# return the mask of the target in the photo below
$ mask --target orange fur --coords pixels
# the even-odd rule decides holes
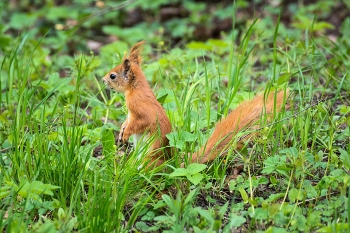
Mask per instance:
[[[153,92],[149,86],[145,76],[140,67],[142,60],[140,52],[145,41],[141,41],[133,46],[130,51],[129,56],[123,58],[122,63],[114,68],[107,74],[103,78],[104,83],[111,88],[124,93],[128,110],[128,115],[127,120],[123,123],[119,136],[119,140],[126,142],[132,134],[147,134],[155,137],[148,159],[152,162],[157,161],[157,165],[164,163],[164,154],[160,149],[168,146],[169,142],[165,135],[171,132],[171,125],[165,111],[157,100]],[[205,163],[214,159],[224,153],[233,143],[233,139],[236,134],[246,128],[252,129],[259,120],[263,110],[270,116],[276,110],[277,113],[284,105],[285,96],[285,92],[278,92],[276,98],[272,92],[265,100],[263,95],[256,96],[253,100],[242,103],[238,108],[234,110],[224,119],[218,122],[213,133],[206,144],[197,152],[193,154],[190,162],[194,162]],[[237,149],[243,148],[243,140],[239,140],[235,145]]]
[[[239,132],[245,129],[252,129],[257,126],[257,125],[264,110],[267,115],[272,115],[275,109],[277,113],[281,109],[285,101],[285,93],[281,91],[276,94],[276,100],[273,92],[269,94],[264,102],[264,95],[260,94],[250,101],[246,101],[242,103],[225,118],[218,122],[206,145],[205,145],[197,152],[192,155],[191,162],[204,163],[213,160],[231,147],[234,142],[234,136]],[[236,149],[241,150],[244,145],[243,140],[238,140],[235,145]]]
[[[163,163],[163,153],[158,149],[168,146],[168,140],[165,135],[171,132],[171,125],[165,111],[157,100],[146,79],[140,67],[142,59],[139,53],[144,42],[142,41],[132,47],[131,51],[129,56],[123,59],[122,64],[118,65],[107,74],[103,78],[104,83],[117,91],[124,93],[128,110],[128,118],[123,124],[119,136],[119,140],[126,142],[132,134],[142,134],[146,132],[150,136],[155,137],[151,149],[152,151],[150,155],[149,155],[151,162],[157,160],[157,164]],[[115,74],[116,76],[113,80],[110,74]]]

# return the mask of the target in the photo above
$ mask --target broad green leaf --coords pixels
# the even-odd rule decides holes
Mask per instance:
[[[58,211],[58,217],[60,220],[64,220],[66,218],[66,214],[64,210],[61,208],[59,208]]]
[[[67,229],[70,233],[73,229],[74,228],[76,228],[78,224],[78,220],[77,217],[73,217],[75,218],[70,219],[67,225]]]
[[[301,232],[305,232],[307,223],[307,221],[304,215],[299,215],[297,219],[296,225],[297,223],[297,229]]]
[[[173,199],[168,195],[164,194],[163,193],[162,198],[167,205],[171,210],[175,210],[174,209]]]
[[[135,225],[137,229],[141,230],[143,232],[147,232],[149,231],[149,227],[146,223],[142,221],[137,221]]]
[[[322,22],[318,22],[314,24],[313,29],[315,31],[323,31],[325,29],[333,29],[334,27],[335,26],[327,22],[323,21]]]
[[[334,170],[329,174],[337,178],[338,177],[343,177],[345,172],[344,171],[343,169],[336,169]]]
[[[240,187],[239,190],[240,193],[244,202],[247,203],[249,200],[248,194],[247,193],[243,187]]]
[[[226,48],[227,50],[229,47],[229,45],[226,41],[222,40],[214,39],[210,39],[209,38],[208,43],[218,47]]]
[[[187,175],[187,179],[192,183],[195,185],[196,185],[203,179],[203,175],[199,173],[197,173],[195,174],[191,176],[192,175]]]
[[[122,41],[117,40],[119,41],[115,41],[109,44],[105,45],[101,47],[100,51],[103,56],[109,57],[115,54],[119,54],[120,55],[120,59],[123,57],[124,53],[128,51],[129,47],[127,43]]]
[[[20,185],[18,185],[18,186],[13,183],[7,183],[11,185],[15,191],[17,191],[19,196],[26,198],[28,197],[36,200],[40,200],[40,196],[38,195],[44,194],[52,196],[53,194],[52,190],[60,188],[59,186],[55,186],[50,184],[44,184],[40,181],[34,181],[30,183],[25,178],[21,178],[20,181]]]
[[[78,10],[70,7],[68,6],[53,6],[55,7],[50,7],[47,13],[46,17],[50,20],[55,21],[59,19],[76,19],[78,16]]]
[[[287,233],[288,231],[283,228],[280,228],[271,226],[264,232],[267,233]]]
[[[289,81],[289,80],[292,76],[292,74],[288,73],[284,73],[283,75],[279,76],[278,81],[277,79],[277,84],[280,85],[282,85],[284,83]]]
[[[52,197],[53,193],[52,190],[60,188],[58,187],[60,186],[56,186],[49,184],[44,184],[40,181],[33,181],[33,182],[29,184],[30,188],[31,191],[36,193],[38,194],[42,194],[51,195]]]
[[[168,93],[164,93],[163,95],[159,96],[157,96],[157,101],[161,103],[161,104],[165,104],[164,103],[168,95]]]
[[[165,136],[169,139],[169,143],[171,147],[175,147],[179,149],[183,149],[185,145],[185,143],[181,140],[179,138],[179,132],[172,132],[168,134]]]
[[[289,190],[288,195],[289,200],[294,203],[297,201],[295,200],[299,200],[298,196],[299,190],[295,188],[293,188]]]
[[[269,180],[264,176],[260,176],[262,177],[259,177],[257,181],[259,185],[260,183],[260,185],[263,184],[268,184],[269,182]]]
[[[158,201],[153,207],[155,209],[162,208],[166,206],[166,203],[162,200]]]
[[[279,210],[280,212],[280,204],[278,203],[272,203],[272,204],[270,203],[270,205],[268,209],[269,211],[269,213],[272,217],[273,216],[278,213]],[[269,201],[267,199],[266,203],[270,202]]]
[[[233,179],[229,181],[229,190],[231,191],[235,190],[235,189],[237,185],[237,181],[234,179]]]
[[[197,136],[186,131],[182,131],[181,133],[181,137],[184,141],[188,142],[192,142],[196,140],[197,138]]]
[[[280,162],[280,157],[278,156],[270,156],[272,157],[268,157],[263,163],[264,163],[264,167],[262,171],[262,173],[266,174],[270,174],[275,171],[276,171],[276,169]]]
[[[202,164],[193,163],[189,165],[188,164],[187,171],[188,173],[192,175],[200,172],[204,170],[207,166],[208,165]]]
[[[187,48],[191,49],[200,50],[210,50],[214,47],[213,46],[206,44],[202,42],[191,42],[186,45],[187,47]]]
[[[264,168],[262,171],[262,173],[268,174],[275,173],[279,173],[287,177],[289,176],[288,170],[289,172],[292,168],[287,166],[286,161],[285,163],[286,157],[285,155],[282,156],[275,156],[269,157],[263,162],[264,164]]]
[[[208,212],[208,211],[201,208],[198,208],[196,209],[199,214],[208,221],[213,224],[215,219],[214,218],[210,212]]]
[[[112,129],[106,125],[104,125],[101,129],[100,133],[102,146],[103,148],[103,152],[102,152],[104,156],[112,156],[116,154],[115,138],[114,135],[113,129]]]
[[[285,194],[283,193],[277,193],[275,194],[270,194],[270,196],[265,200],[268,202],[272,202],[276,201],[281,198],[283,198]]]
[[[207,190],[212,188],[213,184],[212,182],[208,182],[205,186],[205,187],[203,188]]]
[[[302,200],[304,197],[301,191],[300,193],[299,190],[295,188],[291,188],[293,189],[290,189],[288,193],[288,197],[291,202],[294,202]]]
[[[340,158],[343,162],[344,166],[346,169],[350,169],[350,157],[349,153],[345,150],[344,150],[341,148],[339,148],[340,156],[339,156]]]
[[[298,157],[298,150],[294,147],[289,147],[291,148],[287,148],[280,151],[279,153],[283,154],[287,154],[285,155],[290,156],[296,158]]]
[[[144,221],[150,221],[154,219],[155,215],[156,214],[152,211],[148,211],[144,216],[142,216],[141,220]]]
[[[14,29],[20,30],[21,29],[29,27],[35,22],[35,18],[31,14],[27,13],[17,13],[17,12],[13,14],[12,13],[10,21],[8,25],[10,27]]]
[[[1,190],[0,193],[0,200],[6,197],[10,194],[11,194],[11,190]]]
[[[307,196],[307,198],[316,198],[318,195],[317,190],[316,192],[314,185],[313,187],[310,181],[309,184],[304,184],[304,187],[303,188],[305,189]],[[304,183],[306,183],[305,181]]]
[[[172,219],[170,217],[163,215],[159,215],[161,216],[156,216],[154,219],[154,221],[167,222],[172,222]]]
[[[169,177],[173,177],[186,176],[188,174],[187,169],[183,168],[176,168],[170,175],[169,173]]]
[[[140,27],[122,28],[118,26],[111,26],[107,25],[102,27],[102,31],[107,34],[114,35],[115,35],[121,38],[125,41],[129,41],[133,43],[139,41],[144,40],[142,39],[147,38],[147,33],[150,33],[147,31]]]
[[[315,208],[312,212],[311,210],[309,214],[308,212],[307,220],[308,226],[312,226],[321,225],[321,221],[322,221],[321,217],[322,215],[322,211],[318,210],[315,210]]]
[[[246,221],[247,220],[243,217],[233,213],[232,215],[231,213],[230,220],[230,226],[233,227],[239,227],[243,225]]]

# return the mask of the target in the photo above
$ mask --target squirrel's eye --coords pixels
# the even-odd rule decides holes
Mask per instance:
[[[116,74],[112,74],[114,73],[110,74],[110,78],[113,79],[117,78],[116,77]]]

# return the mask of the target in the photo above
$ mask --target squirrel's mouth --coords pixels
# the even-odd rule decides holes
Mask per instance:
[[[107,80],[103,80],[103,82],[105,85],[106,86],[109,88],[110,88],[110,84]]]

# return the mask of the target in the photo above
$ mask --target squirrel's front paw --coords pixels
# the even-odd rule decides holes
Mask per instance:
[[[128,141],[129,137],[127,133],[125,133],[125,130],[126,126],[124,126],[121,130],[119,134],[117,142],[120,143],[126,143]]]
[[[118,137],[117,142],[117,144],[122,144],[123,142],[122,143],[122,138],[120,137]]]
[[[123,140],[125,127],[123,127],[120,132],[117,140],[118,145],[119,143],[123,143],[125,141]]]
[[[123,133],[123,134],[120,139],[121,142],[123,143],[127,143],[130,136],[127,134]]]

